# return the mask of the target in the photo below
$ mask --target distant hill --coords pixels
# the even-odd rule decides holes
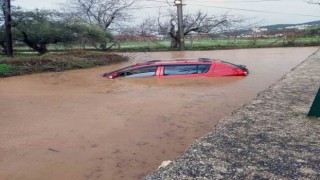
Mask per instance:
[[[260,28],[266,28],[270,31],[275,30],[279,28],[284,28],[292,26],[304,25],[319,26],[320,26],[320,19],[319,21],[315,21],[303,23],[297,24],[277,24],[273,25],[263,26]]]
[[[268,32],[272,31],[276,31],[278,29],[282,29],[293,26],[309,25],[312,26],[320,26],[320,19],[319,21],[315,21],[303,23],[295,24],[279,24],[263,26],[259,27],[260,28],[266,28]],[[237,34],[244,34],[249,35],[253,33],[254,32],[253,29],[241,29],[236,31]],[[226,33],[224,32],[225,33],[220,33],[222,34]]]

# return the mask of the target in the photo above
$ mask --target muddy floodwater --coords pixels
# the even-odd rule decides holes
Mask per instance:
[[[0,79],[0,179],[36,180],[71,179],[140,179],[157,168],[163,161],[173,159],[183,153],[186,148],[196,139],[213,130],[222,118],[228,115],[234,110],[255,98],[257,94],[279,80],[285,74],[298,65],[318,48],[276,48],[274,49],[258,49],[185,52],[127,53],[131,60],[125,63],[91,69],[54,73],[45,73]],[[239,64],[245,64],[250,71],[250,75],[246,77],[184,78],[166,79],[156,78],[134,79],[120,79],[110,80],[99,77],[100,74],[139,62],[155,59],[180,58],[189,58],[203,57],[210,58],[217,58]]]

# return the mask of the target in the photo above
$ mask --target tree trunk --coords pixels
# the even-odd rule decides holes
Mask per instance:
[[[39,44],[41,45],[36,45],[37,48],[35,49],[38,53],[43,54],[48,53],[49,52],[47,48],[46,44]]]
[[[104,43],[102,44],[100,44],[99,47],[101,50],[106,50],[107,49],[107,45]]]
[[[3,51],[3,53],[7,54],[6,46],[6,42],[0,42],[0,46],[2,47]]]
[[[108,47],[107,46],[107,45],[104,46],[102,50],[104,51],[108,51],[113,47],[119,43],[116,42],[114,43]],[[100,47],[101,49],[101,44]]]
[[[179,43],[175,38],[171,38],[171,48],[178,48]]]
[[[171,46],[169,47],[174,48],[178,48],[180,42],[179,41],[179,37],[176,32],[175,34],[171,33],[170,33],[171,41]]]
[[[194,40],[193,37],[190,37],[191,47],[192,50],[193,48],[193,44]]]
[[[44,54],[49,52],[46,46],[47,44],[43,42],[38,44],[31,42],[28,38],[27,34],[24,32],[22,32],[23,38],[23,42],[25,43],[31,48],[36,51],[40,54]]]
[[[234,38],[234,45],[238,44],[237,43],[237,35],[235,35]]]

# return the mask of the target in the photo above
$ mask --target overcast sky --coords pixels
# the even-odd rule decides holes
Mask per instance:
[[[226,13],[250,17],[254,17],[260,21],[261,20],[263,25],[289,23],[299,23],[320,20],[320,5],[311,5],[302,0],[184,0],[184,11],[189,12],[200,10],[210,14],[221,14]],[[160,8],[163,9],[170,7],[166,2],[166,0],[145,0],[142,2],[135,5],[138,9],[131,10],[137,21],[147,16],[154,16],[158,12]],[[43,9],[60,9],[62,4],[67,0],[15,0],[11,3],[26,9],[36,9],[34,8]],[[173,4],[173,0],[168,0],[168,2]]]

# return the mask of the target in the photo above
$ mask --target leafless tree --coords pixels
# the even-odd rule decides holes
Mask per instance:
[[[156,20],[153,18],[149,18],[151,17],[144,19],[141,23],[136,26],[135,29],[137,30],[137,34],[142,37],[147,37],[151,35],[155,32],[156,28],[156,23],[155,25]]]
[[[144,19],[143,20],[141,23],[139,23],[136,25],[124,28],[122,28],[117,32],[121,35],[134,36],[144,37],[148,37],[156,32],[156,23],[155,25],[156,20],[155,19],[151,17],[148,17]]]
[[[149,49],[151,44],[156,44],[160,46],[164,46],[157,42],[159,39],[160,38],[156,36],[158,27],[156,23],[156,18],[150,17],[148,17],[144,19],[143,18],[142,22],[130,27],[124,28],[120,28],[122,29],[118,32],[118,36],[116,38],[117,40],[122,41],[139,41],[148,42],[149,46]]]
[[[296,42],[297,38],[301,36],[302,35],[302,31],[297,29],[285,29],[280,32],[283,34],[283,45],[292,46],[296,45]]]
[[[97,24],[102,30],[107,31],[113,30],[117,27],[119,27],[122,22],[127,21],[132,17],[128,12],[128,8],[132,6],[137,0],[68,0],[66,6],[69,13],[71,17],[79,19],[92,24]],[[106,48],[106,44],[102,44],[101,46],[104,50]]]
[[[306,0],[306,2],[310,3],[308,4],[313,4],[320,5],[320,0]]]
[[[217,33],[223,34],[227,36],[229,38],[233,37],[233,43],[236,44],[237,42],[238,37],[245,31],[253,28],[254,27],[258,26],[259,22],[253,21],[254,22],[249,22],[249,18],[245,18],[237,16],[231,15],[229,15],[228,22],[226,25],[220,28],[220,32],[218,31]],[[210,33],[213,34],[214,34],[214,32]]]
[[[183,25],[184,29],[184,35],[186,36],[192,33],[205,34],[209,34],[219,32],[228,27],[230,27],[236,23],[240,23],[244,20],[227,14],[219,15],[209,15],[200,11],[199,10],[196,14],[187,13],[184,17]],[[174,48],[178,47],[179,43],[178,31],[178,27],[176,13],[171,10],[167,16],[163,16],[159,15],[158,19],[159,33],[165,35],[169,35],[171,39],[171,47]]]

